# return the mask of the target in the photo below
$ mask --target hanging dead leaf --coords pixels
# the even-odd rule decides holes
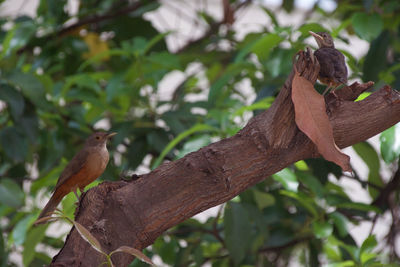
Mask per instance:
[[[300,130],[306,134],[313,142],[317,147],[318,151],[325,159],[333,162],[340,166],[343,171],[353,172],[350,163],[350,157],[340,151],[340,149],[336,146],[333,135],[333,130],[326,112],[325,103],[323,96],[316,92],[312,83],[303,77],[302,78],[296,70],[292,83],[292,100],[294,104],[295,112],[295,121]]]

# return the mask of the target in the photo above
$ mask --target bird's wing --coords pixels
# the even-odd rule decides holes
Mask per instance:
[[[347,67],[345,62],[345,58],[343,54],[340,51],[336,50],[335,51],[335,56],[339,59],[336,61],[335,68],[335,78],[340,82],[344,84],[348,83],[347,82],[348,76],[348,72]]]
[[[321,49],[316,50],[314,54],[317,58],[320,65],[320,69],[319,76],[326,78],[330,78],[334,76],[335,71],[334,66],[332,63],[332,59],[330,55],[330,49],[321,48]]]
[[[80,171],[84,166],[86,162],[88,154],[88,150],[82,149],[74,156],[64,169],[61,174],[57,182],[56,186],[54,190],[55,190],[64,183],[72,176]]]

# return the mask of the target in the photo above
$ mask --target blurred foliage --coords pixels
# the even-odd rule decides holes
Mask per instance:
[[[400,5],[397,0],[377,1],[341,1],[329,13],[319,6],[320,0],[294,24],[283,23],[277,14],[286,13],[291,16],[299,12],[292,0],[286,0],[278,7],[263,6],[260,1],[229,1],[238,19],[252,6],[263,13],[265,24],[239,38],[235,27],[227,26],[199,2],[194,12],[189,12],[193,6],[180,1],[127,1],[95,0],[79,1],[77,12],[72,15],[66,1],[40,0],[35,17],[20,15],[0,18],[0,243],[0,266],[41,266],[51,261],[46,248],[59,249],[62,245],[63,234],[49,233],[46,226],[32,227],[33,222],[54,186],[61,171],[93,130],[97,128],[119,132],[109,145],[112,159],[101,179],[124,179],[140,168],[154,168],[165,159],[174,160],[213,142],[233,135],[246,124],[249,118],[270,106],[290,71],[293,55],[300,49],[304,49],[309,30],[329,30],[336,39],[349,44],[353,40],[361,39],[370,43],[367,53],[360,58],[354,56],[353,45],[344,50],[352,78],[363,81],[374,80],[378,89],[383,83],[400,88]],[[158,255],[164,263],[173,266],[201,266],[208,262],[213,266],[286,266],[294,262],[304,266],[398,266],[400,249],[394,245],[399,229],[399,186],[400,174],[397,170],[400,151],[400,134],[398,125],[385,131],[380,137],[380,149],[365,142],[355,145],[354,149],[367,168],[367,175],[355,173],[354,177],[343,178],[339,167],[322,159],[309,159],[298,162],[249,189],[221,207],[219,212],[202,223],[192,218],[171,229],[157,240],[145,253],[150,256]],[[180,30],[156,28],[147,15],[152,14],[165,25],[167,21],[157,12],[165,7],[172,9],[181,23],[195,22],[193,27],[203,27],[204,36],[177,47]],[[343,179],[350,179],[372,199],[367,203],[353,202],[351,193],[340,184]],[[368,221],[372,232],[364,234],[363,242],[357,243],[351,232],[352,227]],[[384,237],[375,235],[374,226],[386,214],[392,223]],[[61,202],[64,212],[72,216],[75,202],[72,193]],[[383,169],[392,174],[389,180],[382,178]],[[254,93],[243,90],[243,84],[249,84]],[[136,259],[130,266],[143,266]]]

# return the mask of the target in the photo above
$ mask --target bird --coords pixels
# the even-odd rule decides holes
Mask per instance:
[[[334,88],[333,91],[341,84],[347,84],[348,72],[346,64],[344,55],[340,51],[335,48],[333,39],[329,33],[324,32],[320,32],[316,33],[309,31],[309,32],[315,39],[317,43],[319,48],[314,52],[314,55],[317,59],[320,65],[320,70],[318,76],[318,80],[322,83],[328,85],[326,89],[323,94],[324,95],[332,88]]]
[[[64,169],[60,175],[51,198],[41,212],[34,224],[36,225],[45,223],[48,220],[42,219],[45,217],[50,217],[64,196],[73,191],[79,201],[79,198],[77,192],[78,188],[83,193],[85,187],[95,180],[104,172],[109,160],[109,155],[106,144],[108,139],[117,134],[115,133],[95,132],[86,139],[84,146],[71,160]]]

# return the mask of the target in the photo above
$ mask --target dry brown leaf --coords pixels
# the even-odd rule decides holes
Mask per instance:
[[[312,83],[299,75],[299,74],[296,70],[292,83],[292,100],[294,104],[295,112],[295,121],[300,130],[306,134],[313,142],[317,147],[319,153],[326,159],[335,163],[341,167],[343,171],[353,172],[350,164],[350,157],[340,151],[340,149],[336,146],[333,135],[333,130],[326,112],[325,102],[324,97],[315,90]]]
[[[144,254],[140,251],[132,247],[124,246],[122,246],[112,252],[111,254],[115,253],[116,252],[124,252],[132,255],[136,257],[140,260],[147,263],[152,266],[156,266],[151,260],[150,258],[149,258]]]
[[[78,232],[84,240],[88,242],[94,249],[103,254],[106,255],[106,254],[102,249],[99,241],[91,234],[89,230],[87,230],[84,226],[77,222],[73,220],[71,220]]]

